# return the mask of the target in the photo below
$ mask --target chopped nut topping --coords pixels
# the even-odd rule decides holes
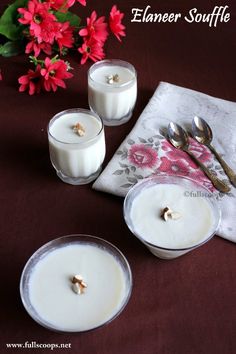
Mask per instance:
[[[172,212],[170,215],[173,220],[176,220],[182,217],[182,215],[180,213],[176,212]]]
[[[79,295],[84,293],[84,289],[87,288],[87,284],[83,281],[83,279],[81,275],[76,275],[72,278],[71,282],[72,280],[72,287],[73,291],[77,294],[79,294]]]
[[[118,74],[115,74],[113,77],[113,79],[115,82],[119,82],[120,79]]]
[[[113,84],[115,81],[116,83],[119,82],[119,75],[117,74],[113,75],[109,75],[106,77],[108,85],[109,84]]]
[[[170,211],[171,212],[172,212],[170,208],[169,207],[165,207],[161,212],[161,216],[166,222],[168,219]]]
[[[166,221],[170,218],[174,220],[176,220],[180,218],[181,218],[181,214],[177,212],[172,211],[169,207],[165,207],[161,212],[161,217]]]
[[[75,132],[80,136],[84,136],[85,134],[85,130],[83,126],[79,123],[78,123],[74,125],[73,128],[74,132]]]
[[[73,285],[72,283],[72,288],[75,293],[79,295],[83,292],[82,291],[81,287],[78,283],[74,283]]]
[[[107,79],[107,83],[109,84],[113,84],[113,75],[109,75],[105,78]]]

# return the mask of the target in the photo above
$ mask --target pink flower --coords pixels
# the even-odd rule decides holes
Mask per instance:
[[[199,168],[191,158],[184,152],[175,148],[166,140],[161,143],[162,150],[165,152],[165,157],[161,157],[161,164],[158,169],[162,172],[173,175],[174,174],[180,175],[187,176],[195,180],[209,189],[213,192],[214,188],[212,184],[206,176]],[[190,137],[190,143],[189,147],[196,157],[198,157],[202,162],[206,162],[211,159],[211,155],[207,148],[194,140]]]
[[[189,150],[193,152],[196,157],[199,158],[200,161],[204,163],[209,161],[213,158],[211,153],[207,147],[202,144],[199,143],[195,140],[191,138],[189,140],[190,144],[189,146]]]
[[[162,142],[161,140],[162,150],[169,152],[167,151],[173,150],[173,146],[171,144],[168,140],[163,140]]]
[[[84,39],[84,43],[83,44],[78,50],[82,55],[81,62],[82,65],[85,64],[88,59],[89,58],[95,62],[104,58],[105,56],[103,48],[103,43],[102,43],[98,41],[93,38],[91,38],[88,40]]]
[[[118,10],[116,5],[114,5],[111,10],[110,12],[109,25],[111,30],[116,37],[121,42],[120,36],[124,36],[126,35],[124,29],[125,31],[125,27],[121,22],[124,16],[124,13],[122,13]]]
[[[39,36],[37,38],[39,43],[44,41],[45,42],[52,44],[54,43],[54,41],[57,31],[57,25],[58,23],[54,21],[45,21],[43,25],[42,23],[41,30],[41,32]]]
[[[166,139],[162,143],[162,150],[165,151],[167,156],[174,160],[176,160],[180,158],[185,158],[190,163],[192,168],[197,168],[196,164],[193,161],[186,153],[173,147]],[[195,140],[191,138],[189,140],[189,150],[193,152],[195,156],[201,160],[203,162],[207,162],[211,160],[212,156],[210,152],[207,147],[199,143]]]
[[[30,0],[28,3],[28,8],[18,8],[18,12],[23,16],[17,20],[22,24],[30,26],[30,32],[32,36],[37,38],[38,43],[45,42],[52,44],[54,40],[55,34],[55,24],[56,18],[53,14],[49,12],[50,4],[45,2],[42,3],[36,0]]]
[[[189,177],[205,187],[212,192],[215,191],[215,188],[212,183],[204,173],[202,170],[198,169],[199,170],[194,171],[189,174]]]
[[[86,0],[77,0],[81,5],[86,6]]]
[[[0,70],[0,81],[2,81],[3,80],[1,68]]]
[[[177,161],[181,159],[186,161],[191,168],[196,169],[199,167],[196,164],[189,155],[185,152],[179,149],[177,149],[170,143],[166,140],[163,140],[161,144],[162,150],[165,151],[165,155],[171,160],[173,161]]]
[[[21,86],[20,85],[19,91],[21,92],[25,91],[29,89],[29,94],[32,95],[35,93],[39,93],[41,91],[42,85],[40,70],[41,70],[41,66],[39,65],[37,65],[35,71],[34,71],[30,69],[26,75],[21,76],[18,80]]]
[[[66,12],[68,9],[69,8],[73,6],[76,0],[46,0],[50,5],[52,9],[62,12]],[[78,2],[84,6],[86,6],[86,0],[77,0]]]
[[[69,6],[69,7],[73,6],[76,1],[76,0],[67,0],[67,2]],[[77,2],[79,2],[81,5],[86,6],[86,0],[77,0]]]
[[[71,27],[69,22],[68,21],[63,23],[58,22],[57,25],[57,30],[55,34],[55,39],[58,44],[60,51],[61,53],[64,47],[68,48],[72,48],[73,46],[74,41],[73,34],[73,28]]]
[[[66,12],[69,7],[67,1],[65,0],[47,0],[45,1],[49,4],[52,9],[63,12]]]
[[[79,31],[79,35],[86,38],[87,39],[92,38],[96,40],[96,41],[105,42],[108,36],[107,26],[108,25],[104,22],[105,18],[104,16],[100,17],[97,20],[97,15],[96,11],[93,11],[90,17],[87,18],[87,27],[82,29]]]
[[[55,92],[58,86],[65,88],[64,80],[72,77],[73,75],[68,72],[69,67],[67,63],[63,60],[57,59],[57,56],[52,59],[46,57],[45,61],[39,60],[33,57],[33,62],[35,63],[36,67],[35,71],[29,70],[27,74],[20,77],[18,81],[21,85],[18,91],[25,91],[29,88],[29,94],[32,95],[35,93],[39,93],[42,88],[47,91],[51,91],[51,88]]]
[[[37,0],[30,0],[28,3],[28,8],[18,8],[18,12],[23,16],[18,21],[23,24],[26,25],[28,24],[41,22],[42,19],[47,16],[50,5],[46,3],[42,3]]]
[[[55,10],[62,12],[66,12],[70,6],[70,4],[69,6],[70,1],[64,0],[46,0],[47,3],[49,3],[50,7]]]
[[[77,0],[78,3],[79,2],[81,5],[86,6],[86,0]],[[72,5],[69,6],[72,6],[75,2],[76,0],[71,0],[67,1]]]
[[[41,51],[41,50],[48,55],[51,55],[52,53],[52,48],[50,44],[49,43],[41,42],[43,43],[38,43],[36,38],[34,39],[32,39],[26,46],[25,53],[30,54],[33,50],[35,58],[36,57],[38,57]]]
[[[185,159],[180,159],[173,161],[174,160],[170,160],[166,157],[161,157],[161,163],[159,167],[158,168],[159,171],[164,172],[170,175],[177,175],[188,176],[190,171],[190,167],[188,163]]]
[[[156,165],[157,161],[157,152],[153,149],[142,144],[134,144],[136,145],[132,145],[129,151],[128,156],[129,161],[136,166],[140,168],[151,168]]]
[[[40,72],[44,80],[43,79],[43,84],[46,91],[50,91],[51,89],[55,92],[56,91],[58,86],[63,88],[67,88],[64,82],[65,79],[69,79],[74,75],[68,72],[68,65],[62,60],[56,60],[56,61],[47,57],[44,62],[44,68],[42,68]]]

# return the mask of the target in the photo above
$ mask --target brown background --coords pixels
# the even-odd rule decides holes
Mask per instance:
[[[86,73],[91,63],[81,68],[77,54],[71,60],[74,70],[74,78],[68,82],[68,89],[31,97],[25,93],[18,93],[17,78],[28,70],[27,58],[23,55],[9,59],[0,58],[4,80],[0,82],[1,94],[0,98],[1,168],[0,186],[1,224],[1,255],[0,259],[1,289],[1,353],[13,353],[18,351],[6,349],[6,343],[20,343],[35,341],[39,343],[71,343],[72,349],[53,351],[57,353],[62,352],[88,354],[192,354],[211,353],[228,354],[236,352],[236,278],[235,273],[236,245],[217,236],[207,244],[191,253],[173,261],[163,261],[154,257],[129,232],[123,220],[122,211],[122,199],[93,191],[91,185],[76,187],[64,184],[57,177],[49,161],[46,129],[49,119],[56,113],[66,108],[87,107],[87,96]],[[171,1],[117,0],[117,6],[126,13],[127,36],[122,45],[112,37],[106,47],[107,57],[124,59],[132,63],[137,69],[139,86],[138,99],[132,119],[125,126],[106,128],[107,153],[104,167],[136,121],[160,80],[198,90],[228,100],[236,101],[235,83],[236,65],[235,40],[236,10],[235,1],[193,0]],[[129,260],[133,272],[134,282],[132,297],[123,313],[109,325],[90,333],[74,335],[61,335],[48,331],[37,324],[27,315],[21,303],[18,288],[20,275],[25,262],[36,249],[49,240],[65,234],[82,233],[97,235],[110,241],[120,248]],[[215,5],[230,5],[231,19],[227,24],[218,24],[217,28],[209,28],[207,24],[189,24],[184,21],[170,24],[130,23],[132,7],[144,7],[151,4],[154,12],[180,12],[184,15],[195,6],[202,12],[211,12]],[[102,1],[88,0],[88,7],[75,6],[73,10],[85,17],[95,8],[99,15],[108,14],[114,1]],[[50,350],[25,350],[25,352],[50,353]],[[0,7],[1,12],[8,0],[2,0]]]

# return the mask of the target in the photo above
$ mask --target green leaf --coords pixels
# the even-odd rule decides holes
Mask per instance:
[[[119,162],[119,165],[123,168],[127,168],[128,166],[129,165],[125,164]]]
[[[134,140],[130,139],[128,139],[127,142],[129,145],[132,145],[136,142]]]
[[[144,138],[139,137],[139,141],[142,143],[147,143],[147,140],[143,139]]]
[[[133,186],[133,184],[128,183],[120,186],[123,188],[129,188]]]
[[[120,175],[125,171],[121,170],[117,170],[112,174],[115,175]]]
[[[135,184],[139,181],[135,178],[127,177],[127,179],[130,183]]]
[[[0,19],[0,34],[1,34],[11,40],[14,41],[20,38],[23,26],[17,21],[19,14],[17,10],[20,7],[24,7],[28,1],[29,0],[16,0],[14,3],[7,7]]]
[[[165,138],[161,135],[157,134],[158,135],[154,135],[153,138],[157,138],[162,140],[163,139]]]
[[[9,41],[2,45],[0,47],[0,55],[5,56],[3,57],[8,57],[15,56],[22,52],[23,51],[23,47],[21,42],[17,41]]]
[[[145,178],[141,175],[138,175],[134,174],[134,178],[135,177],[138,179],[142,179]]]
[[[55,12],[55,15],[59,22],[64,22],[69,21],[71,26],[75,27],[76,28],[80,26],[81,21],[80,17],[79,17],[75,14],[70,12],[70,11],[65,12],[67,13],[59,12]]]
[[[120,150],[119,150],[115,153],[118,155],[122,155],[124,153]]]

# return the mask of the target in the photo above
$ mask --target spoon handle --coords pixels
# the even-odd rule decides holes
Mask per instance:
[[[193,153],[186,149],[184,149],[185,152],[189,154],[189,155],[199,166],[209,179],[210,179],[213,184],[215,188],[221,192],[226,193],[230,191],[230,187],[223,182],[223,181],[219,179],[213,174],[211,172],[200,160],[198,160]]]
[[[233,185],[236,187],[236,174],[228,165],[224,160],[218,153],[212,145],[208,144],[208,148],[212,151],[220,163],[223,168],[223,169]]]

